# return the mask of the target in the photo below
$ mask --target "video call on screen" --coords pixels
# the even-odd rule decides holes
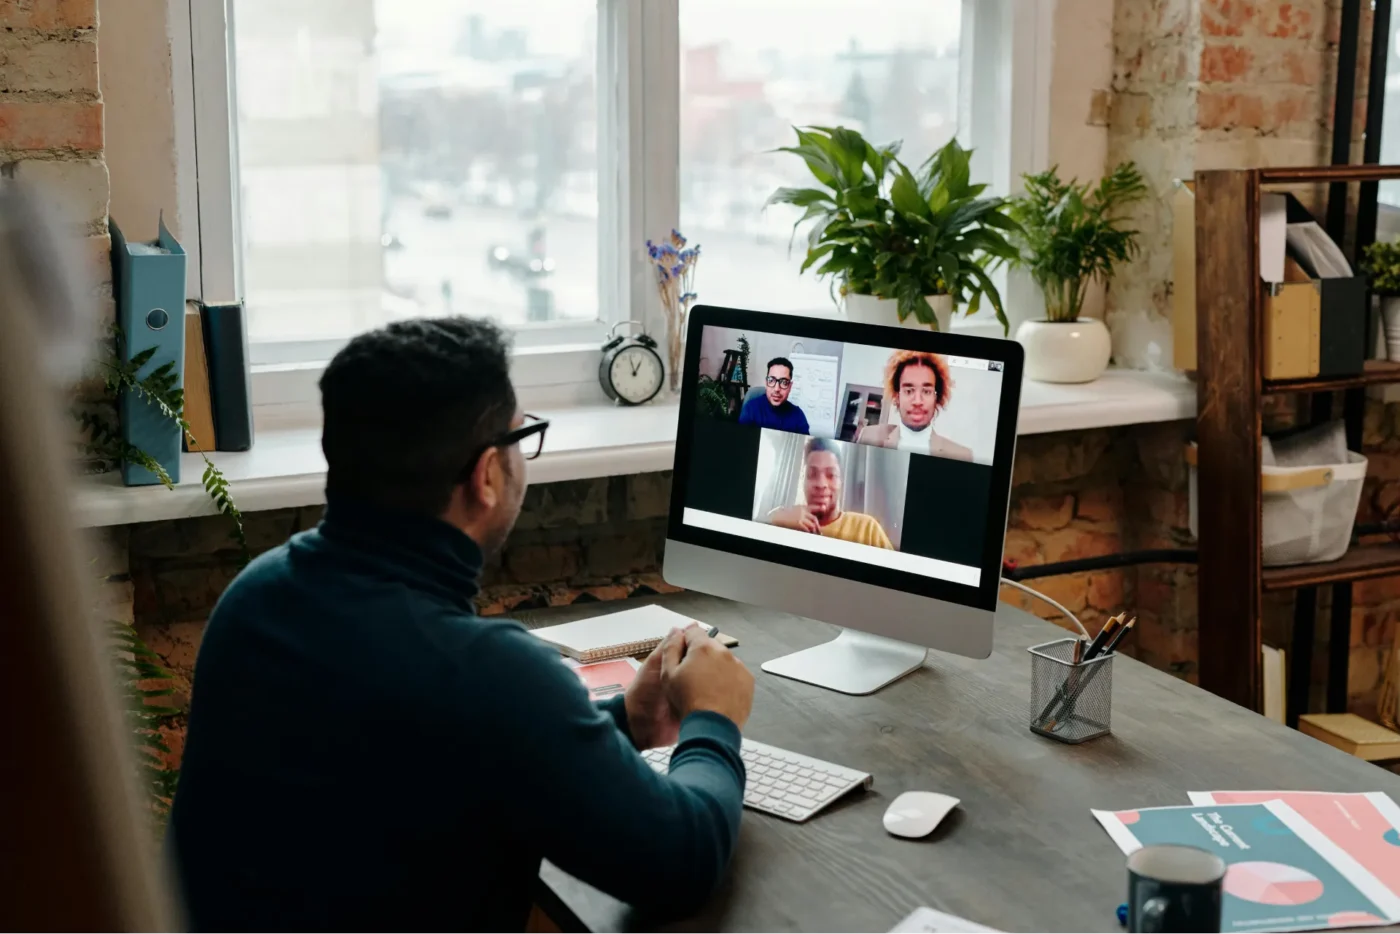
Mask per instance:
[[[695,417],[683,521],[686,525],[904,571],[975,587],[979,585],[1003,374],[1000,362],[708,326],[702,329]],[[741,336],[749,345],[747,372],[743,366]]]

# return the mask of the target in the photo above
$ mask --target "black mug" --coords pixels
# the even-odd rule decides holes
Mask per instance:
[[[1192,847],[1169,845],[1152,845],[1137,850],[1128,858],[1128,930],[1134,932],[1217,932],[1221,930],[1223,881],[1227,866],[1217,854]]]

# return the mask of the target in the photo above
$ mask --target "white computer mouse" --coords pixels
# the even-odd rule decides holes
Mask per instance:
[[[883,816],[883,823],[886,830],[893,835],[910,838],[920,838],[932,833],[950,811],[960,803],[959,799],[939,793],[918,791],[901,793],[890,805]]]

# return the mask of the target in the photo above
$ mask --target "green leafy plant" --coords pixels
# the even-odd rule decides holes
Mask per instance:
[[[1378,294],[1386,296],[1400,296],[1400,242],[1375,242],[1366,247],[1364,252],[1365,260],[1363,266],[1370,276],[1372,290]]]
[[[1016,264],[1027,269],[1045,298],[1047,318],[1053,322],[1073,322],[1079,317],[1090,281],[1109,282],[1115,266],[1138,255],[1138,231],[1125,226],[1121,214],[1130,205],[1147,197],[1148,189],[1133,162],[1123,162],[1095,185],[1060,179],[1057,168],[1025,177],[1025,193],[1010,200],[1010,214],[1020,227],[1011,236],[1017,249]]]
[[[169,683],[173,675],[161,665],[159,657],[145,645],[131,625],[120,621],[106,621],[105,626],[123,712],[124,728],[133,751],[139,786],[154,820],[154,830],[158,839],[163,831],[179,775],[179,770],[167,768],[161,754],[168,755],[170,751],[159,730],[160,726],[179,713],[178,709],[158,701],[175,693]]]
[[[708,376],[701,376],[696,390],[696,408],[698,413],[709,418],[727,419],[731,416],[729,401],[718,383]]]
[[[750,362],[751,347],[746,335],[741,335],[738,339],[740,357],[741,371],[743,375],[743,381],[747,382],[751,379]]]
[[[822,187],[779,188],[767,202],[792,204],[806,209],[794,226],[794,238],[801,225],[810,223],[802,272],[815,266],[818,277],[832,276],[834,291],[896,300],[901,322],[912,316],[924,325],[938,326],[925,296],[948,295],[969,314],[978,310],[984,298],[991,304],[1005,331],[1007,323],[999,292],[988,273],[1000,263],[1014,259],[1017,253],[1004,236],[1017,228],[1005,210],[1005,199],[982,196],[988,186],[971,182],[971,152],[952,140],[912,171],[899,159],[900,142],[877,147],[853,129],[814,127],[794,128],[799,145],[778,150],[799,156]]]
[[[139,372],[154,356],[155,348],[149,348],[126,360],[122,348],[124,340],[120,328],[113,326],[114,348],[105,356],[96,361],[108,396],[115,399],[125,392],[134,393],[179,427],[182,434],[195,447],[197,442],[183,413],[184,400],[174,362],[166,362],[143,377]],[[74,416],[86,432],[85,453],[95,459],[100,469],[108,469],[122,463],[132,463],[151,471],[167,489],[174,489],[174,482],[162,465],[146,452],[124,440],[113,413],[100,410],[77,410]],[[231,536],[237,544],[246,564],[249,554],[241,513],[231,495],[227,479],[204,452],[200,452],[205,465],[201,480],[204,489],[219,511],[231,524]]]

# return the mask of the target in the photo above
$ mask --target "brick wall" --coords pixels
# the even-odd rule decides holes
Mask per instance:
[[[0,177],[13,179],[42,192],[43,201],[53,212],[61,233],[77,242],[93,290],[92,320],[114,320],[115,307],[111,289],[110,240],[107,230],[109,179],[104,159],[104,113],[98,76],[97,0],[0,0]],[[105,396],[99,380],[89,380],[75,388],[74,400],[77,407],[101,410],[111,421],[114,403]]]
[[[1169,197],[1174,179],[1190,177],[1196,170],[1322,163],[1329,161],[1340,22],[1340,0],[1115,0],[1114,11],[1115,64],[1109,135],[1109,163],[1134,159],[1159,197],[1141,205],[1133,220],[1142,233],[1143,256],[1119,272],[1110,291],[1109,304],[1117,362],[1133,366],[1170,365],[1171,252],[1172,220]],[[1183,569],[1145,568],[1138,574],[1137,605],[1160,623],[1139,635],[1141,650],[1187,675],[1195,666],[1195,577]],[[1393,642],[1400,605],[1400,584],[1379,580],[1355,587],[1349,692],[1353,710],[1372,714],[1386,656]],[[1372,459],[1362,507],[1361,521],[1390,514],[1400,497],[1400,422],[1394,408],[1368,403],[1365,451]],[[1180,541],[1186,507],[1178,478],[1168,476],[1180,463],[1164,453],[1141,459],[1161,480],[1144,517],[1176,530],[1168,538]],[[1267,594],[1263,623],[1266,641],[1287,646],[1292,628],[1292,594]],[[1353,140],[1359,144],[1364,123],[1370,6],[1363,4]],[[1320,601],[1314,687],[1316,708],[1325,676],[1328,593]],[[1266,430],[1296,425],[1297,399],[1270,399]],[[1317,210],[1320,192],[1298,191]]]
[[[110,278],[106,257],[110,247],[107,232],[108,179],[103,157],[103,110],[98,77],[96,0],[0,0],[0,176],[26,181],[54,192],[68,231],[86,238],[97,281],[107,283]]]
[[[1098,555],[1139,547],[1170,547],[1187,541],[1181,448],[1187,425],[1176,423],[1022,438],[1019,447],[1005,556],[1028,565]],[[668,472],[531,486],[518,524],[506,548],[487,565],[479,608],[495,616],[521,609],[671,591],[660,577],[670,483]],[[238,556],[220,516],[107,529],[94,536],[103,546],[109,612],[135,621],[143,637],[176,675],[177,705],[188,701],[194,663],[206,616],[238,569]],[[1141,634],[1132,651],[1148,662],[1190,678],[1194,673],[1194,589],[1185,595],[1195,569],[1163,567],[1104,571],[1038,580],[1034,584],[1095,626],[1116,611],[1143,605],[1144,587],[1153,607],[1139,609]],[[259,553],[318,521],[319,506],[248,515],[246,525],[250,548]],[[1007,588],[1003,598],[1049,619],[1057,615],[1046,605]],[[178,760],[182,725],[176,721],[169,737]]]
[[[1142,234],[1142,256],[1119,273],[1110,289],[1108,322],[1114,333],[1115,359],[1130,366],[1171,365],[1171,192],[1174,179],[1190,178],[1196,170],[1326,162],[1330,144],[1330,106],[1333,96],[1339,15],[1337,0],[1118,0],[1114,6],[1115,65],[1109,141],[1109,163],[1134,159],[1158,197],[1140,205],[1133,218]],[[1364,54],[1359,91],[1364,95]]]

